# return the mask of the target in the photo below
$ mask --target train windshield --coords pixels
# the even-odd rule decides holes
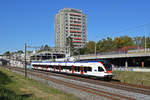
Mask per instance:
[[[102,61],[101,61],[106,69],[107,71],[111,71],[112,70],[112,66],[110,62],[104,60]]]

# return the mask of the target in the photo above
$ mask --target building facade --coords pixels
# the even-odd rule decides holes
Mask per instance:
[[[84,47],[84,46],[86,42],[86,15],[81,13],[83,12],[82,11],[77,9],[67,8],[63,8],[65,9],[61,9],[57,15],[56,13],[55,20],[55,45],[56,49],[61,50],[59,51],[63,51],[67,50],[67,49],[68,44],[67,46],[68,41],[67,38],[71,38],[71,41],[72,47],[77,49],[80,48]]]

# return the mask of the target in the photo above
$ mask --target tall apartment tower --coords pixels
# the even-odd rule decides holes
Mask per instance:
[[[67,8],[63,8],[65,9],[61,9],[57,15],[56,13],[55,20],[55,47],[60,50],[58,51],[62,51],[66,50],[67,46],[67,38],[70,37],[71,37],[72,43],[73,48],[78,48],[76,49],[80,48],[84,47],[84,46],[86,42],[86,15],[81,13],[83,12],[82,11],[77,9]]]

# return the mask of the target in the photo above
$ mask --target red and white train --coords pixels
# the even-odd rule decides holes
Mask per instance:
[[[113,75],[112,74],[112,65],[108,62],[104,60],[100,60],[98,61],[85,61],[69,62],[60,62],[44,61],[34,61],[31,63],[32,67],[32,69],[36,69],[40,70],[49,71],[63,73],[73,74],[76,75],[93,76],[99,78],[103,78],[109,80],[111,79]]]

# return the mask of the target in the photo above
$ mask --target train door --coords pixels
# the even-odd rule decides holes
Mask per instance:
[[[55,70],[55,65],[54,67],[54,72]]]
[[[47,70],[47,64],[46,66],[46,72]]]
[[[84,67],[80,67],[80,74],[83,74],[84,72]]]
[[[74,73],[74,66],[72,64],[72,73]]]
[[[61,65],[59,65],[59,72],[61,72]]]

